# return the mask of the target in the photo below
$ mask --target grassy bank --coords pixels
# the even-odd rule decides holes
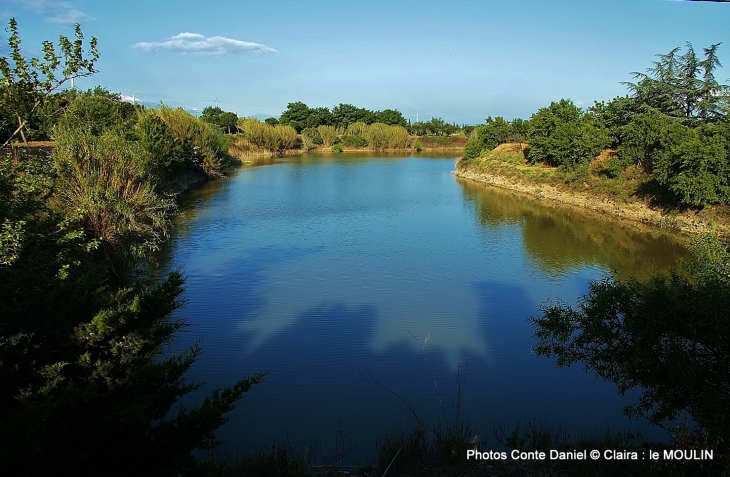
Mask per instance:
[[[693,234],[715,230],[724,235],[730,234],[730,212],[726,206],[708,205],[702,208],[693,208],[682,206],[663,193],[652,176],[633,166],[620,171],[614,170],[611,159],[615,152],[611,150],[605,150],[590,163],[571,171],[543,165],[530,165],[524,155],[527,144],[508,143],[500,145],[486,155],[469,160],[461,160],[457,165],[456,176],[539,198],[547,205],[573,206],[591,210],[621,219],[657,227],[671,229]]]

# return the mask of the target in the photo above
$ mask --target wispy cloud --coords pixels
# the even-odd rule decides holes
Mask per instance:
[[[276,50],[261,44],[249,42],[218,36],[207,37],[198,33],[183,32],[164,41],[160,42],[139,42],[134,45],[135,48],[152,51],[157,50],[166,50],[193,53],[211,54],[216,55],[246,53],[259,53],[276,52]]]
[[[14,3],[45,16],[45,20],[50,23],[65,24],[71,24],[80,23],[86,21],[93,20],[93,17],[75,8],[74,4],[68,1],[50,0],[10,0]]]

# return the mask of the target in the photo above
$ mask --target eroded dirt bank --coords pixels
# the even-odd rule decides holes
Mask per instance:
[[[626,202],[614,200],[609,197],[598,195],[590,191],[582,192],[573,190],[565,191],[549,184],[533,183],[513,177],[504,176],[499,174],[499,170],[487,173],[462,167],[457,162],[457,168],[453,173],[457,177],[512,191],[516,193],[536,198],[544,205],[561,207],[565,206],[582,208],[622,220],[659,228],[676,230],[689,234],[699,234],[715,230],[724,235],[730,235],[730,226],[725,223],[719,223],[707,220],[700,211],[689,210],[672,214],[668,214],[641,201]]]

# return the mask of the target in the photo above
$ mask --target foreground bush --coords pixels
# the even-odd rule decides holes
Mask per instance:
[[[646,283],[634,279],[623,281],[610,277],[590,284],[590,291],[574,307],[560,301],[550,302],[542,307],[543,317],[531,320],[539,343],[533,348],[537,354],[555,358],[561,367],[579,363],[600,377],[616,384],[620,394],[638,388],[642,393],[638,403],[627,407],[624,412],[633,417],[647,416],[652,423],[664,423],[676,419],[686,412],[713,437],[728,442],[730,438],[730,305],[730,280],[726,269],[730,256],[726,246],[707,239],[696,248],[697,256],[692,280],[676,275],[654,278]]]

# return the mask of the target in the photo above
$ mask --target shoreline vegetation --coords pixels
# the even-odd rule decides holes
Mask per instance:
[[[725,206],[708,206],[702,209],[667,207],[652,202],[651,198],[643,197],[638,193],[641,185],[650,180],[647,175],[636,169],[629,171],[630,177],[622,181],[602,177],[599,172],[605,163],[614,155],[615,151],[605,150],[589,164],[589,173],[582,180],[566,182],[559,168],[542,165],[530,165],[523,154],[528,144],[503,143],[487,154],[473,161],[459,160],[453,174],[459,178],[496,187],[539,200],[541,205],[552,207],[572,207],[601,214],[605,217],[665,230],[671,230],[693,235],[699,235],[714,231],[724,236],[730,235],[730,213]]]

